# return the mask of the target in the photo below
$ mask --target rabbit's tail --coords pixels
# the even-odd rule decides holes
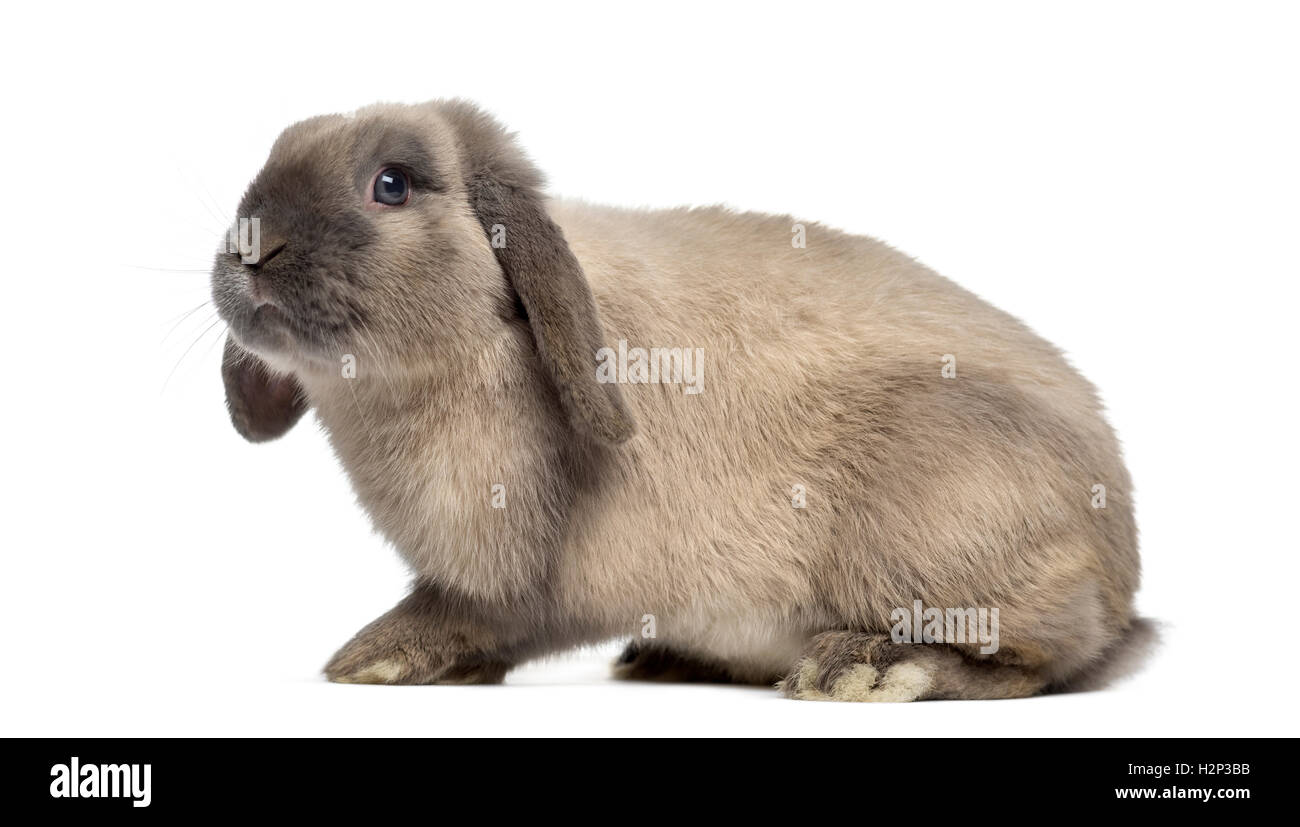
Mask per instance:
[[[1136,672],[1160,643],[1160,623],[1152,619],[1138,617],[1133,620],[1126,632],[1100,653],[1098,657],[1084,668],[1067,679],[1050,687],[1050,692],[1082,692],[1098,690]]]

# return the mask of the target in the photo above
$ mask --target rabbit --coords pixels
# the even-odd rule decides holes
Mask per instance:
[[[260,254],[254,262],[220,250],[211,275],[214,301],[229,330],[221,363],[228,407],[236,432],[252,442],[276,439],[312,409],[344,468],[361,506],[414,573],[411,594],[340,648],[323,670],[331,682],[381,684],[495,684],[521,662],[584,645],[631,638],[612,673],[623,679],[769,684],[793,699],[856,701],[1014,698],[1084,685],[1150,637],[1133,604],[1140,568],[1129,475],[1094,388],[1025,325],[881,242],[792,218],[722,208],[622,209],[547,198],[541,173],[496,118],[457,98],[415,105],[383,104],[309,119],[286,128],[240,203],[238,215],[260,221]],[[926,623],[927,636],[898,629],[920,607],[996,612],[996,647]]]

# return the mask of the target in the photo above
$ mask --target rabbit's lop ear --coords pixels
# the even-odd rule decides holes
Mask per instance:
[[[463,155],[462,166],[468,198],[493,247],[496,258],[525,308],[540,358],[557,389],[574,426],[609,444],[623,443],[635,433],[636,425],[617,385],[597,381],[597,352],[603,345],[603,333],[592,294],[580,264],[546,210],[542,176],[514,144],[511,136],[495,120],[468,104],[455,101],[443,110],[457,132]]]
[[[291,374],[277,375],[260,359],[237,344],[228,336],[225,345],[222,364],[222,375],[225,387],[227,406],[235,428],[240,435],[252,442],[262,442],[281,437],[299,420],[307,408],[302,389]]]

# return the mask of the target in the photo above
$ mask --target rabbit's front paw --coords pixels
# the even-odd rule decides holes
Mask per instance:
[[[353,653],[349,645],[339,651],[325,668],[325,674],[330,681],[338,683],[390,684],[403,683],[402,677],[411,673],[404,657],[399,654],[392,657],[371,657],[367,655]]]
[[[331,682],[341,683],[384,684],[469,684],[500,683],[510,665],[486,653],[484,647],[476,646],[464,636],[448,635],[421,616],[406,612],[400,607],[370,624],[339,650],[325,667],[325,674]]]
[[[426,683],[430,665],[442,659],[425,654],[415,658],[408,654],[408,645],[394,637],[376,634],[372,628],[367,628],[341,648],[325,667],[325,674],[331,682],[341,683],[382,684],[411,684]]]
[[[414,649],[402,643],[359,635],[337,652],[325,668],[326,678],[336,683],[408,685],[429,684],[488,684],[502,681],[510,665],[486,658],[471,658],[451,653]]]

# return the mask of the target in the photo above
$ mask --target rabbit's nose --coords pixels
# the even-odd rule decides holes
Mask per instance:
[[[255,269],[263,265],[284,250],[288,237],[273,226],[269,226],[263,218],[255,216],[251,218],[241,218],[229,228],[225,242],[225,252],[248,267]]]
[[[286,242],[279,242],[272,246],[267,250],[263,251],[260,256],[255,260],[244,262],[248,267],[255,270],[259,269],[282,252],[286,246]]]

